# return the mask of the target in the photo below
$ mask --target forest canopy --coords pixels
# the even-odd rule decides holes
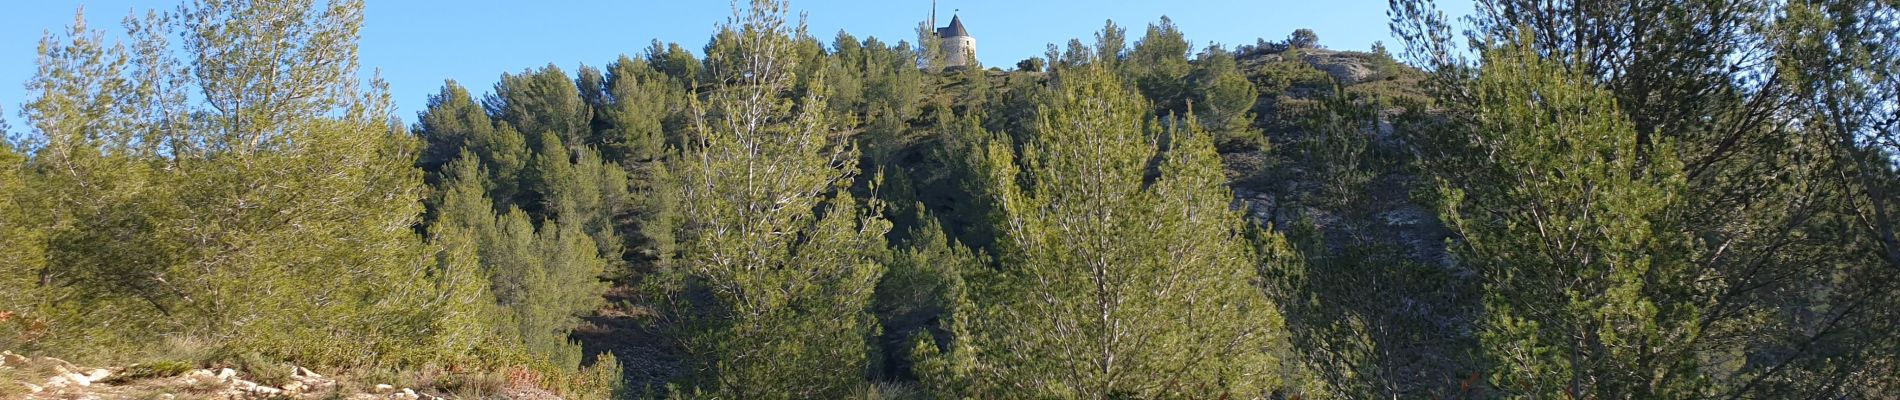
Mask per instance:
[[[316,398],[398,382],[427,396],[613,398],[1881,398],[1900,387],[1900,105],[1900,4],[1890,0],[1628,2],[1477,0],[1470,18],[1455,19],[1432,0],[1390,0],[1389,21],[1364,21],[1398,39],[1362,51],[1338,50],[1304,27],[1244,45],[1195,47],[1190,31],[1163,15],[1132,33],[1116,22],[1005,69],[985,66],[926,23],[904,40],[813,35],[783,0],[744,1],[698,53],[663,40],[603,64],[504,70],[491,88],[446,81],[409,122],[394,114],[386,83],[359,64],[363,0],[188,1],[174,9],[134,13],[112,35],[80,19],[41,38],[36,71],[12,115],[19,137],[0,142],[0,351],[0,397],[86,393],[82,386],[50,386],[14,353],[102,366],[155,395],[173,390],[154,382],[197,368],[230,368],[286,396]],[[313,369],[341,377],[331,388],[291,388]]]

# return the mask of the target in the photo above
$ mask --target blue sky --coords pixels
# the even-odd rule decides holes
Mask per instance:
[[[502,73],[555,64],[572,73],[579,64],[602,65],[622,54],[639,54],[652,39],[679,43],[698,52],[718,24],[731,14],[727,0],[551,0],[530,2],[487,0],[449,2],[370,0],[361,45],[362,64],[367,68],[379,68],[390,84],[402,118],[409,121],[446,78],[485,92]],[[1129,29],[1130,43],[1163,14],[1169,16],[1199,49],[1212,41],[1232,45],[1252,43],[1257,38],[1279,40],[1296,28],[1313,28],[1328,48],[1366,50],[1374,40],[1392,43],[1386,25],[1385,0],[1204,0],[1182,1],[1091,0],[938,0],[939,22],[946,24],[953,10],[959,10],[969,31],[978,41],[978,57],[987,65],[1008,68],[1021,59],[1041,55],[1047,43],[1064,43],[1070,38],[1090,38],[1108,18]],[[118,33],[118,21],[132,10],[175,7],[173,0],[35,0],[12,3],[0,17],[0,107],[17,130],[23,128],[16,110],[25,97],[24,83],[34,72],[35,45],[45,30],[59,30],[71,24],[74,10],[83,5],[91,26]],[[791,0],[792,9],[807,12],[810,31],[827,42],[842,28],[861,38],[873,35],[889,43],[914,39],[914,25],[928,16],[931,2],[925,0]]]

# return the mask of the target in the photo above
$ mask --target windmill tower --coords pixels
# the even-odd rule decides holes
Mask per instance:
[[[953,17],[948,26],[936,28],[936,34],[939,39],[939,49],[944,58],[946,68],[966,67],[975,65],[976,40],[966,30],[960,20],[960,16],[953,13]],[[936,2],[933,0],[930,22],[931,26],[936,27]]]

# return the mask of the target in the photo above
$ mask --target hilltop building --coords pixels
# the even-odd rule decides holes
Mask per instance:
[[[944,58],[944,67],[948,68],[967,67],[976,65],[975,53],[976,49],[976,40],[967,31],[957,15],[953,14],[953,17],[948,26],[936,28],[936,34],[939,39],[939,49]],[[931,25],[935,26],[935,11],[933,2]]]

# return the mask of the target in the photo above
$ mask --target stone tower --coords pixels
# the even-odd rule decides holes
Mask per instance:
[[[975,66],[976,41],[966,30],[961,22],[959,17],[953,14],[953,18],[947,27],[937,28],[936,32],[939,39],[940,52],[943,54],[946,68]]]

